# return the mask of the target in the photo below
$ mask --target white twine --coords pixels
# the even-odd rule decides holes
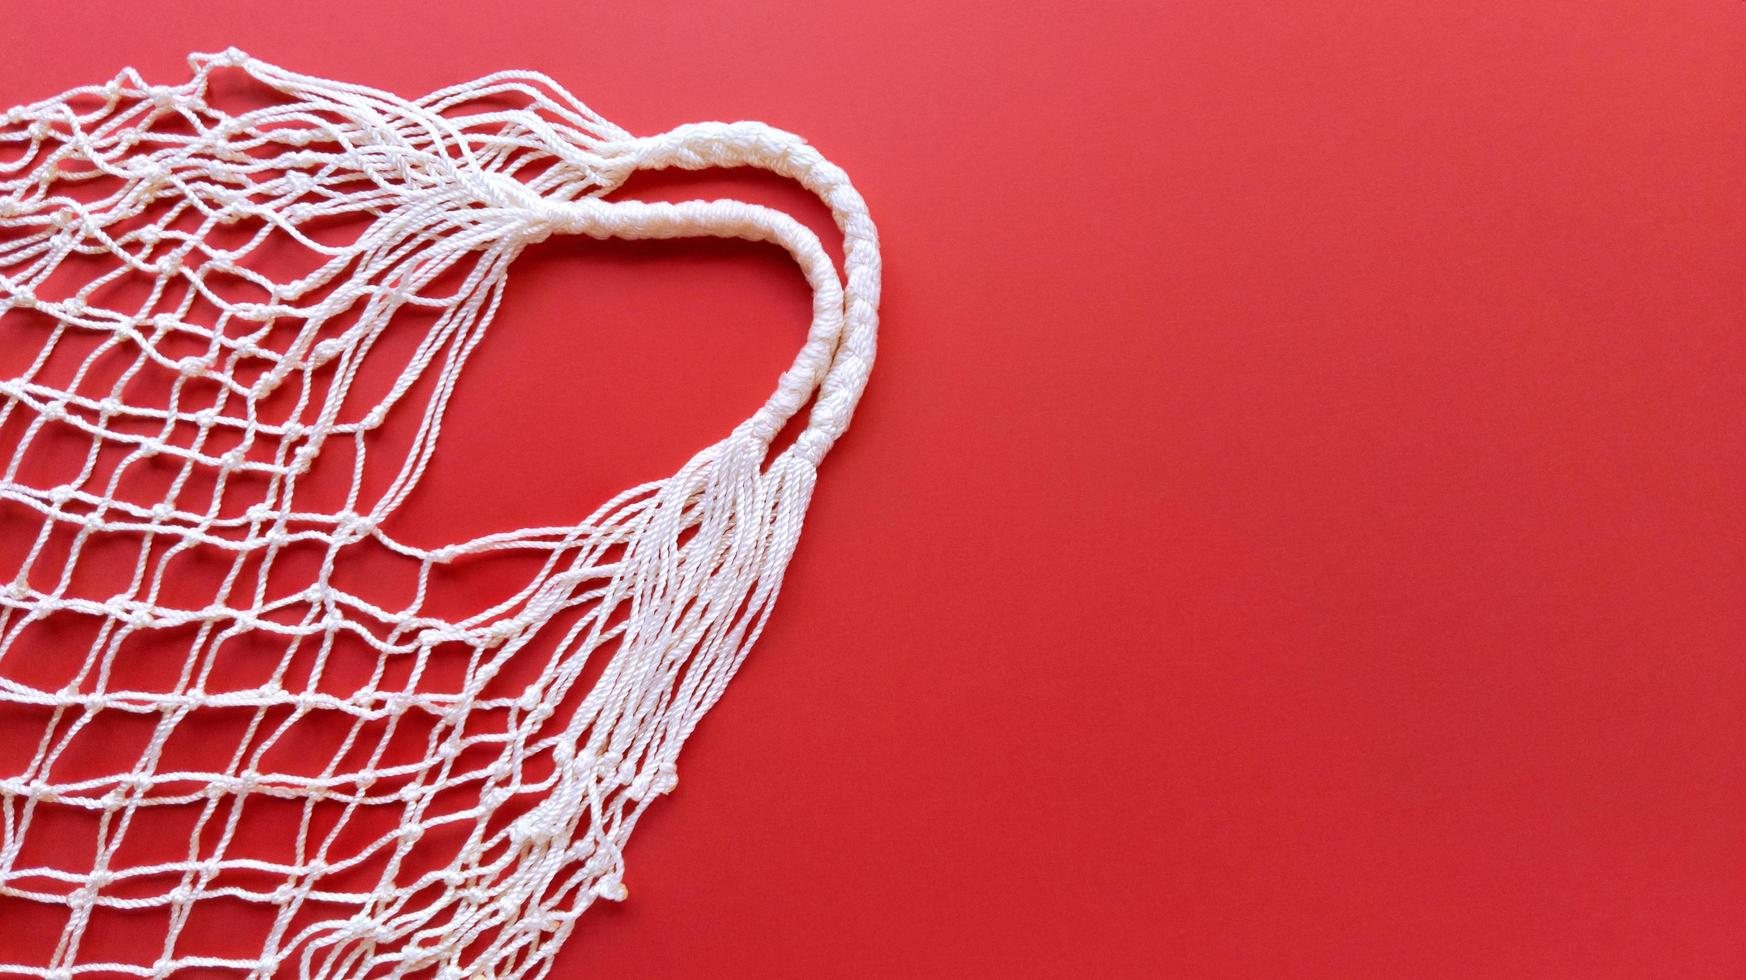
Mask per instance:
[[[541,976],[582,913],[598,898],[624,898],[622,848],[646,804],[675,787],[679,747],[718,698],[762,628],[797,540],[820,460],[846,428],[873,362],[881,270],[875,228],[845,174],[796,137],[758,123],[702,123],[639,139],[607,123],[542,75],[507,71],[409,101],[373,89],[291,73],[234,51],[192,57],[193,79],[176,87],[149,86],[133,71],[0,116],[0,167],[0,308],[33,311],[55,325],[39,356],[17,377],[0,380],[0,426],[17,413],[24,433],[0,479],[0,502],[41,517],[36,545],[0,587],[0,710],[53,709],[53,718],[25,769],[0,773],[0,897],[66,906],[68,923],[49,962],[0,964],[0,973],[61,978],[87,973],[161,977],[192,968],[326,978],[427,972],[443,978]],[[392,538],[381,527],[424,475],[460,370],[495,313],[511,261],[529,244],[560,234],[626,239],[719,236],[777,243],[794,257],[814,291],[813,323],[802,350],[758,412],[670,478],[628,490],[573,528],[526,528],[427,551]],[[799,181],[828,204],[845,239],[844,279],[812,233],[786,214],[738,201],[650,203],[604,199],[637,169],[756,166]],[[373,682],[349,697],[281,682],[293,656],[324,656],[342,634],[381,658],[416,658],[415,679],[435,647],[459,643],[473,652],[459,690],[382,690]],[[408,764],[329,762],[318,774],[262,771],[268,749],[292,725],[337,725],[355,742],[369,724],[421,712],[437,718],[424,759]],[[542,570],[512,598],[456,621],[423,608],[435,567],[511,549],[545,555]],[[29,658],[29,625],[70,612],[104,621],[76,679],[59,690],[39,690],[6,676],[6,658]],[[159,718],[145,753],[96,778],[58,778],[56,764],[73,738],[103,711]],[[254,724],[224,771],[160,771],[157,761],[178,724],[216,708],[253,710]],[[185,859],[131,867],[116,858],[134,817],[151,807],[187,807],[223,829],[204,851],[197,831]],[[259,956],[239,959],[204,954],[186,925],[195,906],[222,897],[277,909]],[[34,817],[54,806],[100,812],[104,828],[92,868],[20,864]],[[335,566],[365,541],[418,563],[418,593],[404,609],[384,609],[333,584]],[[133,963],[86,962],[79,953],[95,908],[169,910],[164,944]],[[409,306],[437,314],[389,393],[362,413],[348,395],[367,354]],[[302,802],[296,860],[269,862],[227,854],[249,795]],[[276,637],[282,657],[270,681],[248,690],[205,691],[202,667],[219,646],[244,633]],[[164,690],[130,689],[123,642],[131,635],[180,627],[197,629],[177,683]],[[78,595],[70,582],[80,553],[109,536],[145,537],[130,583],[104,599]],[[198,609],[163,602],[164,555],[193,548],[235,561],[219,593]],[[417,437],[386,490],[370,501],[361,490],[367,439],[395,410],[421,412]],[[82,475],[55,486],[28,486],[20,460],[50,424],[91,439]],[[330,440],[349,441],[359,460],[344,510],[318,512],[298,503],[299,485]],[[485,697],[485,687],[556,615],[580,610],[534,680],[516,697]],[[209,79],[221,68],[239,69],[279,94],[271,105],[231,115],[207,103]],[[273,592],[267,572],[288,545],[323,547],[321,570],[300,592]],[[427,831],[471,827],[449,865],[409,878],[400,867]],[[181,470],[161,500],[134,500],[117,490],[126,467],[155,456]],[[320,260],[311,274],[281,283],[250,266],[267,242],[292,242]],[[342,831],[359,807],[400,806],[399,829],[371,842],[346,842]],[[56,341],[77,333],[101,340],[69,382],[45,370]],[[167,408],[130,403],[127,382],[154,367],[176,377]],[[44,289],[62,263],[96,257],[112,268],[64,297]],[[141,308],[106,308],[105,287],[144,275],[155,285]],[[95,358],[122,350],[135,359],[109,390],[86,390]],[[307,229],[329,218],[369,219],[355,243],[327,245]],[[266,487],[241,516],[218,500],[243,473]],[[269,423],[256,408],[285,385],[302,392],[289,419]],[[252,283],[264,301],[230,302],[209,286],[219,273]],[[793,446],[771,457],[772,438],[809,401],[812,414]],[[59,574],[39,567],[54,528],[75,540]],[[453,787],[477,788],[477,805],[439,814],[431,799]],[[190,409],[178,397],[196,379],[220,386],[216,403]],[[214,245],[214,229],[241,223],[261,229],[239,248]],[[212,501],[181,499],[192,472],[217,474]],[[329,879],[362,868],[378,874],[371,890],[332,888]],[[127,453],[107,483],[92,478],[101,449]],[[331,834],[309,834],[317,805],[344,811]],[[590,689],[572,693],[594,653],[608,660]],[[280,881],[273,889],[227,883],[237,869]],[[81,179],[108,181],[100,198],[63,192]],[[518,804],[522,813],[493,834],[490,816]],[[434,371],[435,385],[421,406],[408,392]],[[198,301],[219,312],[210,327],[189,316]],[[445,296],[430,287],[459,269],[462,284]],[[171,356],[168,341],[204,346],[204,354]],[[205,448],[212,432],[231,435],[227,452]],[[529,761],[544,758],[550,776],[528,777]],[[283,723],[263,722],[270,708],[291,709]]]

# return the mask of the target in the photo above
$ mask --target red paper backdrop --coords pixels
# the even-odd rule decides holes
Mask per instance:
[[[594,909],[558,960],[560,976],[1730,977],[1746,975],[1746,58],[1746,6],[1738,2],[1248,2],[781,4],[729,4],[16,4],[5,13],[0,103],[34,100],[134,65],[158,82],[184,78],[183,54],[235,45],[285,66],[413,94],[506,67],[538,68],[635,133],[700,119],[759,118],[804,134],[855,177],[883,231],[887,273],[881,360],[855,427],[826,463],[801,549],[768,634],[682,757],[680,790],[653,806],[628,850],[630,902]],[[521,262],[499,319],[464,381],[432,473],[404,514],[438,540],[578,519],[625,485],[664,474],[757,405],[805,330],[806,287],[775,249],[741,245],[603,246],[551,242]],[[638,180],[644,197],[737,195],[784,206],[826,231],[823,209],[779,182],[719,175]]]

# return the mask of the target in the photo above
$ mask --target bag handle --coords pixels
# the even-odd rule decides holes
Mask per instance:
[[[806,428],[789,451],[815,466],[847,428],[875,359],[881,263],[877,233],[864,201],[844,172],[796,135],[756,122],[686,124],[656,136],[604,144],[597,149],[617,178],[608,182],[613,187],[632,170],[756,167],[795,180],[819,197],[829,208],[844,237],[844,281],[839,283],[835,268],[816,236],[792,217],[770,208],[732,200],[657,203],[590,198],[540,203],[541,217],[557,230],[628,239],[711,236],[775,242],[790,251],[814,290],[814,319],[806,343],[767,403],[745,425],[766,445],[816,391],[817,397]]]

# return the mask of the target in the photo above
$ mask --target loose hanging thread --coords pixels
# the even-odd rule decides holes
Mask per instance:
[[[0,115],[0,344],[25,349],[24,318],[41,327],[41,348],[0,385],[0,436],[15,443],[0,481],[0,520],[30,529],[21,559],[0,570],[0,710],[40,725],[41,739],[0,775],[0,901],[65,909],[59,942],[42,962],[0,962],[0,973],[61,978],[83,974],[161,976],[192,969],[329,978],[428,974],[446,978],[538,976],[595,899],[624,898],[622,847],[648,802],[675,787],[678,749],[719,696],[763,628],[801,528],[819,462],[847,426],[873,361],[881,269],[875,227],[845,174],[796,137],[757,123],[687,125],[656,137],[632,138],[538,74],[506,71],[410,101],[368,88],[292,73],[236,52],[193,56],[187,84],[151,87],[134,72]],[[394,539],[381,527],[426,473],[457,377],[497,311],[511,262],[525,247],[556,234],[632,239],[720,236],[777,243],[798,262],[815,296],[806,343],[766,405],[670,478],[627,491],[572,528],[528,528],[428,550]],[[843,279],[814,234],[785,213],[736,201],[645,203],[604,197],[638,169],[757,166],[800,182],[828,204],[844,237]],[[540,556],[540,571],[510,598],[458,619],[426,609],[427,584],[441,569],[502,552]],[[390,610],[340,586],[334,573],[360,547],[383,548],[418,568],[411,603]],[[27,682],[35,626],[71,616],[100,624],[82,663],[53,689]],[[271,910],[257,956],[205,951],[189,921],[203,906],[224,901]],[[216,712],[250,719],[224,767],[166,769],[177,732]],[[87,956],[94,916],[118,910],[162,915],[162,943],[129,962]],[[142,751],[95,774],[62,775],[74,745],[120,715],[150,727]],[[376,344],[417,311],[426,332],[381,398],[359,405],[360,371]],[[253,800],[286,803],[302,814],[278,860],[232,854]],[[34,826],[74,810],[97,820],[90,861],[60,867],[29,846]],[[394,412],[417,413],[417,434],[384,491],[364,492],[366,449]],[[142,864],[128,859],[129,835],[154,813],[182,813],[194,829],[185,856]],[[189,551],[218,556],[231,570],[204,604],[170,601],[169,561]],[[121,538],[139,542],[130,579],[94,593],[76,574],[81,557]],[[302,771],[272,765],[274,746],[301,725],[343,733],[333,757]],[[30,448],[58,435],[87,441],[84,466],[51,486],[30,479]],[[138,637],[189,637],[172,683],[132,685]],[[212,665],[246,637],[268,638],[265,678],[242,688],[216,685]],[[361,644],[378,663],[369,683],[338,693],[320,683],[322,666],[341,644]],[[350,449],[351,482],[342,507],[311,507],[310,475],[338,445]],[[232,68],[275,93],[266,106],[229,114],[209,102],[211,81]],[[291,590],[274,570],[290,548],[319,548],[319,569]],[[298,249],[312,260],[301,275],[274,278],[254,266],[269,247]],[[467,667],[454,685],[419,683],[438,652],[461,650]],[[128,471],[165,465],[175,478],[150,500],[129,494]],[[416,717],[427,733],[421,758],[395,762],[386,745]],[[510,693],[494,689],[516,657],[544,656],[537,678]],[[350,840],[345,829],[386,806],[394,826],[375,840]],[[453,857],[418,871],[421,841],[441,833],[455,838]],[[771,455],[772,439],[810,401],[809,423],[790,447]],[[364,223],[355,241],[328,243],[318,230],[337,219]],[[146,375],[169,378],[162,405],[131,396]],[[123,305],[105,297],[144,279],[144,299]],[[78,367],[58,374],[60,348],[79,349]],[[112,384],[94,380],[118,356],[126,365]],[[253,288],[247,301],[218,289],[220,280]],[[436,801],[461,790],[472,803],[454,809]],[[77,265],[77,288],[54,288]],[[382,679],[404,665],[404,685]]]

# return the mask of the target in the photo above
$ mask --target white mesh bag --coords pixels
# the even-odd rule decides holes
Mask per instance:
[[[678,751],[758,638],[799,535],[820,460],[846,428],[873,362],[880,274],[876,229],[844,174],[798,138],[757,123],[700,124],[633,139],[537,73],[505,72],[415,99],[292,73],[232,51],[193,57],[189,82],[151,87],[134,72],[0,115],[0,694],[0,972],[31,977],[229,975],[516,977],[540,974],[594,900],[624,898],[622,849],[644,806],[675,786]],[[494,318],[514,258],[554,234],[628,239],[721,236],[779,243],[801,267],[814,293],[813,322],[802,350],[764,407],[669,478],[623,492],[576,526],[528,528],[427,548],[394,537],[391,518],[424,476],[462,369]],[[798,181],[830,206],[844,238],[843,278],[815,235],[786,214],[738,201],[648,203],[607,197],[635,170],[756,166]],[[513,589],[484,598],[464,586],[468,568],[494,561],[518,570]],[[785,422],[811,404],[806,426],[786,449],[771,449]]]

